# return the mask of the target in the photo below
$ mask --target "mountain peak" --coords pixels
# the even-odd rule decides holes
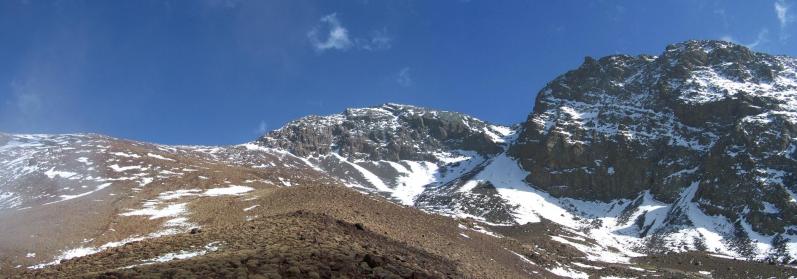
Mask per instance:
[[[788,198],[794,191],[797,151],[797,64],[793,58],[755,52],[744,46],[724,41],[692,40],[671,45],[658,57],[634,57],[618,55],[586,60],[584,65],[555,79],[539,93],[534,109],[511,152],[530,174],[528,182],[555,196],[610,202],[619,199],[633,199],[646,195],[651,199],[675,207],[687,202],[690,211],[711,215],[720,224],[741,223],[746,232],[728,225],[711,225],[713,230],[725,235],[776,235],[780,238],[797,239],[797,232],[786,229],[797,222],[794,212],[797,208]],[[639,235],[666,234],[667,229],[690,225],[684,219],[699,227],[703,220],[690,213],[680,217],[676,211],[665,222],[654,222],[640,227]],[[643,214],[640,220],[646,221],[659,218]],[[744,247],[729,248],[746,253]]]
[[[665,48],[665,52],[676,51],[680,51],[699,50],[708,53],[718,49],[728,49],[745,50],[749,51],[749,49],[745,46],[732,42],[720,40],[689,40],[681,42],[670,44]]]
[[[427,109],[425,108],[413,105],[396,103],[389,102],[381,105],[379,107],[387,109]]]
[[[374,117],[385,116],[395,116],[401,113],[414,113],[419,112],[430,111],[430,109],[409,105],[392,103],[391,103],[387,103],[375,106],[371,106],[362,108],[347,108],[343,113],[344,116],[349,117],[355,117],[370,116]]]

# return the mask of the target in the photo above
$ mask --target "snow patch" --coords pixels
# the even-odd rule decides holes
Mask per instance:
[[[472,227],[468,227],[462,224],[460,224],[457,226],[461,229],[465,230],[469,230],[487,235],[497,238],[501,238],[504,237],[500,235],[488,230],[485,228],[481,226],[472,223]]]
[[[113,171],[118,172],[124,172],[130,170],[138,169],[142,169],[142,167],[140,166],[127,166],[121,167],[117,164],[114,164],[109,166]]]
[[[583,279],[588,279],[589,275],[586,273],[576,270],[561,266],[557,266],[557,267],[549,269],[545,269],[552,273],[556,275],[568,278]]]
[[[89,166],[93,164],[93,162],[89,161],[90,160],[86,157],[80,157],[75,160],[88,166]]]
[[[789,194],[790,198],[790,202],[795,203],[797,203],[797,193],[794,192],[784,186],[785,191]]]
[[[182,190],[169,191],[163,192],[159,194],[158,199],[163,200],[169,200],[178,199],[187,196],[192,196],[196,195],[201,192],[203,191],[199,189],[180,189]]]
[[[435,176],[439,167],[435,164],[428,162],[400,161],[408,166],[408,168],[401,164],[393,162],[385,161],[389,164],[401,174],[396,179],[396,187],[391,191],[391,196],[398,199],[403,205],[413,205],[416,198],[427,188],[424,187],[436,181]]]
[[[215,188],[206,190],[203,195],[208,196],[213,196],[234,195],[238,195],[255,190],[251,187],[245,186],[231,185],[233,186],[222,188]]]
[[[173,159],[169,158],[156,154],[151,153],[147,153],[147,156],[150,157],[157,159],[168,161],[176,161]]]
[[[538,265],[521,254],[518,253],[504,248],[506,250],[518,257],[524,262],[525,262],[532,265]]]
[[[604,269],[604,267],[601,267],[589,265],[577,262],[572,262],[573,265],[578,266],[584,268],[586,268],[598,270]]]
[[[630,257],[624,255],[620,253],[611,252],[608,248],[597,245],[589,245],[570,241],[562,237],[558,236],[550,236],[553,240],[561,243],[569,245],[586,254],[588,260],[593,261],[598,261],[612,263],[630,263]]]
[[[62,171],[57,171],[53,168],[52,168],[44,173],[48,178],[52,179],[56,177],[60,177],[66,179],[68,179],[78,175],[78,174],[74,172]]]
[[[111,183],[103,183],[105,184],[98,185],[94,190],[87,192],[75,195],[61,195],[62,200],[60,201],[64,201],[86,196],[104,189],[113,184]]]
[[[780,210],[774,204],[767,202],[762,202],[762,203],[764,207],[762,211],[763,213],[774,214],[780,213]]]
[[[219,248],[219,242],[213,242],[204,246],[203,249],[197,250],[188,250],[190,251],[182,250],[177,252],[167,253],[154,258],[148,259],[142,261],[143,263],[126,267],[124,268],[130,268],[138,266],[153,264],[158,263],[162,263],[177,260],[182,260],[204,255],[210,252],[217,251]]]
[[[120,214],[122,216],[149,216],[149,219],[152,220],[167,217],[172,217],[179,216],[187,211],[186,208],[187,203],[171,204],[164,207],[158,208],[156,204],[151,203],[147,204],[145,202],[145,208],[137,210],[134,210]]]
[[[350,162],[345,158],[334,152],[330,153],[341,162],[343,162],[349,165],[359,172],[368,182],[371,186],[375,187],[378,191],[387,192],[391,192],[392,189],[385,184],[379,177],[371,172],[355,163]]]
[[[109,154],[122,157],[131,158],[140,158],[141,156],[137,154],[132,153],[116,152],[111,152],[113,153],[109,153]]]

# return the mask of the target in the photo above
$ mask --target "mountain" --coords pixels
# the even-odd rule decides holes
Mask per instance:
[[[406,105],[386,104],[378,107],[347,110],[341,114],[320,117],[312,116],[294,121],[258,139],[256,144],[266,147],[284,149],[307,160],[314,165],[348,185],[369,192],[379,193],[400,203],[440,213],[470,212],[474,215],[493,216],[504,221],[512,220],[511,208],[495,208],[503,205],[494,190],[484,188],[485,193],[460,193],[456,190],[496,157],[504,153],[513,139],[515,131],[508,127],[493,125],[460,113],[434,110]]]
[[[538,94],[534,111],[523,125],[523,131],[511,152],[531,174],[527,179],[530,184],[554,196],[608,202],[625,199],[632,204],[624,209],[624,218],[637,224],[625,234],[647,238],[668,249],[683,247],[746,257],[773,257],[787,261],[795,259],[797,235],[797,205],[795,201],[797,160],[797,62],[794,58],[756,53],[742,46],[720,41],[690,41],[669,46],[661,56],[611,56],[596,60],[587,58],[582,66],[553,80]]]
[[[24,277],[141,277],[150,275],[276,278],[338,277],[401,278],[647,277],[797,277],[797,169],[797,59],[754,52],[740,45],[717,41],[689,41],[668,46],[662,55],[587,57],[581,66],[554,79],[538,93],[528,120],[510,127],[488,123],[465,114],[391,103],[367,108],[349,109],[337,115],[303,117],[248,143],[231,146],[169,146],[117,139],[99,135],[0,135],[0,224],[0,274]]]
[[[553,80],[540,91],[527,121],[513,128],[492,125],[462,114],[391,104],[372,108],[348,110],[342,114],[300,119],[259,139],[259,145],[286,149],[352,186],[383,193],[399,202],[434,212],[460,216],[472,216],[491,223],[520,224],[546,219],[572,229],[602,236],[604,243],[616,248],[627,247],[626,256],[636,253],[701,250],[741,258],[774,259],[788,263],[797,258],[797,213],[795,177],[797,148],[797,59],[753,52],[745,47],[721,41],[690,41],[669,46],[661,56],[609,56],[597,60],[587,57],[582,66]]]

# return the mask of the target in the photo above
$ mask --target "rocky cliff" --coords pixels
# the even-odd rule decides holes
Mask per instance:
[[[553,80],[538,94],[534,111],[523,125],[523,131],[511,152],[530,173],[528,182],[554,195],[591,200],[632,199],[648,190],[657,201],[674,203],[691,184],[697,185],[692,200],[705,214],[726,216],[741,233],[748,224],[755,231],[768,235],[794,234],[797,221],[797,205],[794,201],[797,135],[797,62],[794,58],[757,53],[742,46],[720,41],[690,41],[669,46],[660,56],[611,56],[598,59],[586,58],[582,66]]]

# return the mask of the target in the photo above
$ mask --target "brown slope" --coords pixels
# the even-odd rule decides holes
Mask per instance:
[[[345,275],[355,278],[362,278],[386,272],[405,277],[428,275],[434,277],[473,278],[527,278],[534,273],[547,274],[543,269],[524,262],[506,249],[521,249],[516,241],[505,238],[497,238],[480,233],[459,228],[460,223],[454,219],[422,212],[416,209],[403,207],[338,186],[316,186],[264,189],[253,193],[258,199],[235,197],[205,199],[191,203],[192,221],[203,225],[202,232],[193,235],[189,233],[137,242],[89,256],[66,261],[59,265],[41,270],[27,271],[23,276],[65,277],[117,275],[122,277],[150,275],[171,276],[177,269],[197,275],[201,273],[210,276],[230,277],[229,271],[244,272],[240,267],[214,268],[216,264],[251,260],[258,261],[257,268],[245,268],[247,273],[278,273],[289,278],[292,274],[300,277],[311,276],[310,270],[323,275]],[[137,267],[127,270],[117,270],[167,253],[196,250],[213,242],[220,243],[218,251],[184,261]],[[364,269],[365,255],[380,256],[387,266],[378,269]],[[291,264],[268,265],[261,267],[263,263],[279,259],[284,261],[295,258]],[[295,267],[307,269],[301,275],[295,274]],[[260,206],[248,212],[242,210],[256,204]],[[247,222],[247,216],[260,216]]]
[[[141,208],[143,203],[158,197],[162,192],[189,189],[203,190],[234,185],[244,185],[255,188],[270,188],[280,184],[279,178],[285,178],[298,185],[330,183],[322,180],[322,176],[290,158],[282,158],[269,154],[257,154],[258,162],[275,162],[275,168],[254,168],[221,160],[216,157],[241,157],[237,148],[218,149],[226,154],[211,154],[196,147],[168,147],[91,135],[69,136],[51,136],[69,139],[53,143],[42,140],[42,151],[25,159],[25,165],[39,167],[37,171],[0,185],[4,190],[19,193],[25,198],[21,207],[0,211],[0,279],[16,267],[21,268],[50,261],[65,250],[82,247],[97,247],[110,242],[116,242],[132,237],[144,236],[162,230],[165,218],[150,220],[144,217],[126,217],[119,214]],[[43,172],[50,169],[80,173],[81,179],[67,179],[59,177],[47,177]],[[60,201],[59,195],[77,195],[90,192],[97,184],[112,183],[104,189],[69,200]],[[142,168],[117,171],[113,167],[124,168],[138,165]],[[87,166],[77,160],[86,157],[91,164]],[[0,158],[13,159],[7,157],[15,154],[1,153]],[[152,180],[145,186],[142,182],[144,177]],[[65,188],[75,189],[68,192]]]

